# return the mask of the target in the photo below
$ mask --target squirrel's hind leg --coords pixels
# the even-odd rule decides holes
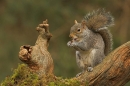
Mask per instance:
[[[76,77],[77,77],[84,73],[86,71],[83,71],[77,74],[76,73]]]
[[[79,73],[75,76],[77,77],[81,75],[83,73],[84,73],[85,66],[83,62],[83,60],[79,53],[79,51],[76,51],[76,60],[78,67],[83,71]]]

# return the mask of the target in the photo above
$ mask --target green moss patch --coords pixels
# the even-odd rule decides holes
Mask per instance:
[[[15,69],[12,76],[10,76],[6,77],[4,81],[0,84],[0,86],[82,86],[80,85],[85,86],[86,83],[82,83],[77,80],[73,79],[64,79],[61,77],[57,77],[53,75],[43,75],[42,79],[41,77],[40,79],[37,74],[33,72],[24,64],[20,64],[17,69]]]

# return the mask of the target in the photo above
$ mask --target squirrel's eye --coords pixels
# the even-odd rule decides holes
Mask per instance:
[[[79,28],[76,30],[80,32],[80,28]]]

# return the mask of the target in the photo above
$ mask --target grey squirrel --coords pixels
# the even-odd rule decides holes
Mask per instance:
[[[114,19],[109,12],[105,12],[105,10],[104,9],[100,9],[96,11],[94,11],[91,13],[89,13],[85,16],[81,22],[82,23],[78,23],[75,19],[75,23],[71,28],[69,38],[73,39],[66,44],[70,47],[73,47],[76,51],[76,60],[79,67],[80,68],[82,69],[82,72],[77,75],[79,75],[86,70],[90,72],[93,71],[93,67],[94,67],[100,63],[101,63],[105,56],[109,54],[112,49],[112,38],[111,34],[107,28],[108,27],[114,25]]]

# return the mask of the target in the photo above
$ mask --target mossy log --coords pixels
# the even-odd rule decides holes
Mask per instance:
[[[29,74],[31,74],[31,72],[36,73],[37,74],[39,78],[34,78],[38,80],[36,80],[33,82],[37,81],[36,86],[45,86],[43,85],[47,84],[50,86],[91,86],[122,86],[126,84],[130,79],[130,41],[124,44],[110,53],[108,56],[106,56],[102,63],[96,66],[92,72],[87,72],[87,71],[80,75],[81,76],[70,78],[72,79],[64,79],[60,78],[60,79],[54,75],[53,74],[53,67],[54,69],[53,61],[50,54],[47,49],[48,45],[49,45],[49,41],[52,35],[51,34],[49,31],[49,27],[48,29],[49,24],[47,24],[47,20],[42,22],[44,23],[39,25],[36,29],[39,33],[39,35],[35,45],[34,46],[26,45],[21,46],[19,54],[19,57],[21,61],[28,65],[28,68],[32,71],[30,72],[25,73],[21,72],[25,70],[24,69],[16,70],[20,72],[12,76],[14,78],[8,78],[2,83],[2,86],[6,85],[7,81],[6,80],[11,80],[7,83],[11,82],[9,86],[12,86],[12,83],[17,84],[17,86],[19,86],[18,83],[20,83],[20,80],[23,81],[21,80],[28,79],[24,81],[26,81],[32,77],[33,73],[29,78]],[[23,79],[20,73],[25,74],[26,74]],[[28,84],[28,83],[25,84],[29,86],[30,83],[34,81],[33,80]],[[28,69],[25,67],[21,67],[26,69]],[[19,75],[20,74],[20,77],[18,77]],[[46,77],[44,76],[47,75]],[[49,74],[49,78],[48,76]],[[22,78],[20,78],[21,76]]]

